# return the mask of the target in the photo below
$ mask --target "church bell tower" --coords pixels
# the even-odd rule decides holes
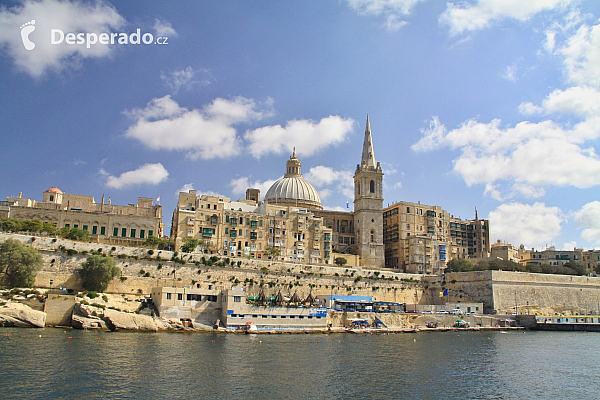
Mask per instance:
[[[382,187],[383,173],[379,162],[375,160],[369,117],[367,116],[366,126],[361,161],[357,166],[354,176],[354,221],[357,243],[357,252],[361,259],[362,266],[384,267],[383,220],[383,206]]]

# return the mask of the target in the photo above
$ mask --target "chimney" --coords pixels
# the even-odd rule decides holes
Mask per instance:
[[[18,197],[18,198],[22,198],[22,192],[19,192]]]

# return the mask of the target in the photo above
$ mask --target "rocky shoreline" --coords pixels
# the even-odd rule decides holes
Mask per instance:
[[[83,304],[78,302],[73,307],[69,326],[59,325],[55,327],[91,330],[141,332],[202,332],[244,334],[248,333],[243,330],[229,330],[222,328],[215,328],[194,322],[190,326],[186,326],[181,320],[162,318],[153,316],[121,311]],[[431,332],[487,331],[523,330],[523,327],[472,327],[464,328],[444,327],[430,328],[418,326],[410,326],[408,327],[368,328],[360,329],[349,329],[341,327],[336,327],[320,329],[263,329],[250,332],[254,334],[334,334],[339,333],[362,334],[389,334]],[[35,310],[28,306],[19,302],[9,301],[0,306],[0,326],[9,327],[40,328],[46,327],[46,313]]]

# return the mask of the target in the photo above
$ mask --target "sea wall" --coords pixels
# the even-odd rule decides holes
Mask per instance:
[[[170,261],[175,252],[116,246],[94,243],[83,243],[56,238],[0,233],[0,242],[10,238],[18,240],[40,251],[44,260],[44,266],[36,277],[35,287],[56,289],[62,286],[75,291],[82,290],[77,272],[87,257],[87,253],[100,251],[114,257],[122,275],[111,282],[106,292],[110,293],[142,296],[150,293],[153,286],[199,287],[209,289],[228,289],[234,286],[245,286],[249,296],[256,295],[263,289],[267,295],[275,294],[280,290],[284,294],[297,292],[301,298],[312,292],[313,296],[332,294],[373,296],[375,301],[389,301],[403,303],[420,303],[426,300],[427,291],[419,275],[348,266],[315,265],[267,260],[253,260],[245,258],[229,258],[228,266],[208,266],[201,264],[202,257],[210,258],[202,254],[184,254],[185,265]],[[67,250],[77,251],[77,254],[68,255]]]
[[[514,312],[521,314],[552,315],[558,313],[575,315],[579,314],[600,313],[600,278],[594,277],[542,274],[502,271],[478,271],[476,272],[454,273],[445,274],[446,284],[449,291],[449,301],[476,301],[483,302],[485,312],[494,311],[499,314],[508,314]]]

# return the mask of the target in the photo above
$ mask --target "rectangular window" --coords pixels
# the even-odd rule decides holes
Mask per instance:
[[[97,226],[93,226],[92,229],[92,234],[97,234]]]
[[[149,238],[151,236],[153,236],[153,230],[149,230],[148,233]]]
[[[74,228],[78,228],[80,226],[78,224],[74,224]]]
[[[229,232],[229,230],[226,226],[225,228],[225,234],[228,234]]]
[[[126,237],[126,228],[122,228],[121,231],[121,235],[122,237]]]
[[[246,225],[249,225],[250,223],[250,219],[248,218],[246,218]]]
[[[225,222],[229,222],[229,217],[230,216],[226,215],[225,220]]]
[[[114,228],[113,229],[113,236],[116,236],[114,237],[118,236],[118,228],[116,227]]]
[[[145,238],[145,230],[140,230],[140,238],[143,239]]]
[[[131,229],[130,232],[130,236],[131,238],[135,238],[136,236],[136,229]]]
[[[88,229],[88,225],[83,225],[83,230],[87,231]]]
[[[183,295],[182,293],[178,293],[177,296],[177,300],[183,300]]]
[[[70,227],[70,224],[65,224],[65,227],[68,227],[66,228]]]
[[[170,300],[172,296],[172,294],[170,293],[166,293],[166,296],[167,300]]]
[[[238,303],[241,302],[241,296],[233,296],[233,298],[234,302]]]
[[[100,226],[100,235],[105,235],[106,233],[106,227],[102,226],[101,228]]]

